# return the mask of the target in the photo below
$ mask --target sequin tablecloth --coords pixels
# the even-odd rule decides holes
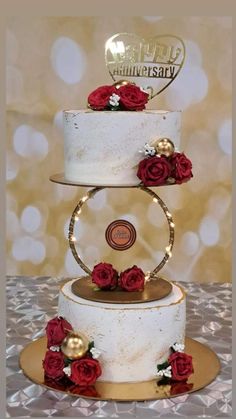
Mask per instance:
[[[194,393],[178,396],[174,398],[143,402],[110,402],[85,399],[50,390],[35,384],[25,377],[19,368],[18,359],[21,349],[31,341],[45,334],[44,329],[48,320],[56,315],[58,300],[59,283],[64,279],[45,277],[11,277],[7,277],[7,417],[75,417],[79,418],[84,417],[132,418],[173,417],[177,416],[188,417],[228,417],[232,416],[231,397],[231,284],[201,284],[180,282],[187,292],[187,336],[195,339],[210,346],[218,355],[221,363],[221,372],[213,382],[205,388]]]

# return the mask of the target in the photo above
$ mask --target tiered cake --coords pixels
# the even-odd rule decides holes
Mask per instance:
[[[140,382],[154,379],[158,376],[156,366],[165,362],[170,354],[170,348],[177,342],[184,345],[185,335],[185,320],[186,301],[185,294],[181,287],[173,284],[172,292],[166,297],[158,301],[133,304],[110,304],[101,302],[89,301],[74,295],[71,290],[72,280],[60,289],[58,315],[63,317],[72,325],[73,329],[80,332],[94,342],[95,347],[101,352],[100,358],[102,366],[102,373],[98,380],[113,382]]]
[[[146,143],[152,144],[155,140],[162,138],[170,138],[177,148],[179,148],[180,142],[180,134],[181,112],[175,111],[168,111],[146,110],[134,112],[132,111],[95,111],[89,110],[72,110],[64,111],[64,139],[65,161],[65,175],[66,179],[80,183],[95,185],[136,185],[140,182],[136,175],[136,167],[140,160],[140,152]]]
[[[171,293],[160,300],[134,304],[112,304],[101,302],[89,301],[73,294],[71,286],[75,280],[69,282],[60,289],[58,314],[69,322],[73,328],[94,341],[95,347],[101,352],[102,372],[98,380],[113,382],[136,382],[154,379],[157,373],[156,365],[163,364],[168,358],[171,352],[171,347],[177,343],[183,346],[185,338],[185,294],[179,286],[173,284]],[[148,144],[154,144],[161,138],[171,138],[174,147],[180,143],[180,112],[156,111],[118,111],[114,112],[108,111],[74,110],[64,112],[65,144],[65,177],[80,184],[121,186],[126,185],[136,185],[140,183],[137,173],[137,167],[140,160],[140,151]]]
[[[174,187],[192,179],[192,164],[189,158],[179,150],[181,111],[147,110],[146,106],[149,100],[162,91],[175,79],[182,67],[185,56],[185,45],[177,36],[161,35],[146,41],[136,35],[124,33],[115,35],[107,41],[105,49],[106,64],[115,83],[98,87],[88,95],[86,110],[64,110],[64,148],[65,152],[64,173],[50,176],[52,181],[86,188],[85,195],[81,197],[71,216],[68,234],[69,245],[76,261],[87,275],[74,279],[68,279],[60,288],[57,315],[46,324],[46,335],[33,341],[21,352],[20,361],[24,373],[34,381],[50,388],[76,395],[103,400],[151,400],[170,397],[202,388],[214,379],[219,370],[219,361],[213,352],[204,345],[185,336],[186,312],[186,296],[182,287],[159,276],[159,272],[171,258],[174,239],[174,221],[166,205],[153,189],[160,186]],[[145,272],[132,261],[123,271],[104,260],[89,268],[77,252],[76,222],[80,220],[83,205],[106,187],[121,189],[124,194],[129,186],[145,193],[164,211],[169,230],[169,240],[162,259],[152,271]],[[109,223],[104,234],[107,244],[116,251],[127,251],[135,242],[138,235],[133,224],[122,217]],[[96,227],[92,239],[96,242]],[[119,80],[125,76],[126,80]]]
[[[163,384],[170,381],[185,381],[193,372],[192,357],[184,352],[185,337],[186,305],[185,291],[177,284],[171,283],[157,276],[157,272],[165,265],[171,255],[174,238],[174,225],[172,217],[165,204],[149,187],[178,184],[188,181],[192,176],[192,163],[183,153],[179,152],[181,111],[146,110],[146,105],[153,96],[153,89],[149,84],[144,88],[140,86],[140,79],[134,76],[134,80],[118,80],[114,84],[98,87],[88,95],[87,110],[64,110],[64,136],[65,166],[64,181],[82,186],[96,186],[82,197],[71,217],[68,237],[73,256],[89,276],[69,281],[60,288],[59,298],[58,317],[51,320],[46,327],[47,339],[47,350],[43,363],[46,379],[61,380],[66,379],[80,387],[93,385],[97,382],[122,383],[141,383],[146,381],[155,380]],[[160,205],[164,212],[169,226],[169,242],[163,260],[152,272],[146,272],[134,265],[119,273],[110,263],[102,261],[90,270],[80,258],[75,247],[76,238],[73,232],[75,222],[79,219],[82,205],[103,187],[130,187],[138,187],[152,196],[153,201]],[[116,250],[125,250],[133,245],[136,235],[135,227],[123,220],[116,220],[109,225],[105,234],[108,244]],[[168,77],[176,77],[182,65],[183,59],[183,46],[177,37],[177,44],[173,44],[168,50],[169,57],[164,57],[166,67],[153,68],[147,73],[148,64],[142,68],[143,74],[159,74],[159,82],[162,77],[165,84]],[[128,76],[141,71],[135,64],[131,73],[130,67],[114,66],[114,62],[123,60],[125,56],[116,51],[121,41],[110,46],[112,56],[109,70],[111,74],[126,72]],[[128,56],[135,48],[128,46],[126,52],[125,63],[134,63],[136,58]],[[160,63],[164,55],[157,49],[155,59]],[[145,55],[144,51],[137,50],[137,58]],[[146,59],[150,64],[150,47]],[[162,44],[157,43],[156,48],[161,48]]]
[[[102,375],[97,379],[114,382],[136,382],[154,379],[156,375],[156,365],[165,362],[171,352],[170,348],[177,342],[183,345],[185,337],[185,294],[181,287],[173,284],[172,292],[161,300],[135,304],[112,304],[101,302],[88,301],[74,294],[71,290],[72,280],[60,289],[58,314],[67,320],[72,326],[74,330],[78,330],[94,342],[96,348],[101,351],[102,367]],[[180,147],[180,130],[181,112],[175,111],[159,111],[155,110],[131,111],[98,111],[90,110],[69,110],[64,112],[65,178],[80,184],[121,186],[126,185],[137,185],[141,182],[137,175],[137,166],[141,158],[141,153],[146,144],[152,144],[161,138],[170,138],[174,145]]]

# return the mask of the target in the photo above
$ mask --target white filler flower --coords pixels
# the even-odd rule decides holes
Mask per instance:
[[[156,153],[156,151],[154,147],[149,145],[148,143],[144,143],[146,144],[144,145],[143,150],[139,151],[145,154],[143,155],[154,156]]]
[[[70,365],[64,368],[63,369],[64,373],[68,376],[72,375],[71,374],[71,366]]]
[[[172,374],[171,373],[171,366],[169,366],[165,369],[163,369],[157,372],[157,375],[162,377],[164,376],[170,378],[171,378]]]
[[[184,352],[185,346],[184,344],[176,343],[173,345],[172,346],[172,347],[175,351],[180,352]]]
[[[60,351],[60,347],[58,346],[51,346],[49,349],[54,352],[59,352]]]
[[[90,349],[90,353],[92,354],[92,358],[94,359],[98,359],[100,357],[101,353],[101,351],[94,347]]]
[[[109,100],[109,104],[114,107],[118,107],[119,105],[120,96],[114,93],[110,96]]]

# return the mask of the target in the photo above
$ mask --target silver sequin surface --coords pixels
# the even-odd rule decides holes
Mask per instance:
[[[197,392],[173,398],[154,401],[125,403],[100,401],[78,398],[44,388],[33,383],[23,375],[18,364],[19,353],[24,346],[32,340],[44,335],[44,329],[47,321],[56,315],[57,310],[59,286],[63,279],[44,277],[28,277],[12,276],[7,278],[7,417],[71,417],[138,418],[173,417],[177,416],[184,417],[196,416],[201,417],[232,417],[231,396],[231,284],[227,283],[221,284],[215,283],[203,284],[180,282],[187,292],[187,336],[195,339],[210,346],[218,355],[222,366],[220,374],[209,386]]]

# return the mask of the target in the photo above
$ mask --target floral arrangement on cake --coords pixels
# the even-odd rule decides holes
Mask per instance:
[[[141,291],[144,289],[145,281],[145,275],[141,268],[140,268],[135,265],[132,267],[127,269],[119,274],[113,267],[110,263],[102,262],[94,266],[91,276],[92,278],[92,282],[96,285],[98,289],[107,290],[114,290],[118,287],[123,290],[128,292],[137,291]]]
[[[124,80],[120,80],[122,81],[117,82],[112,85],[107,85],[101,86],[96,89],[89,94],[88,99],[88,107],[96,111],[102,111],[106,110],[117,111],[140,111],[144,109],[147,102],[149,98],[149,94],[145,90],[138,86],[133,83],[128,82]]]
[[[92,386],[96,383],[97,378],[101,376],[102,372],[101,366],[98,360],[101,353],[98,349],[94,347],[94,342],[89,342],[87,338],[80,333],[75,332],[69,322],[62,317],[55,317],[48,322],[46,327],[47,349],[43,362],[43,366],[45,377],[45,383],[55,388],[67,389],[72,392],[80,394],[91,394],[95,396],[95,391]]]
[[[141,181],[144,186],[156,186],[172,184],[180,184],[188,181],[193,177],[192,170],[192,161],[183,153],[175,151],[175,147],[172,141],[167,138],[156,140],[152,146],[146,143],[143,150],[139,151],[145,155],[145,158],[140,161],[138,165],[137,176]]]
[[[95,386],[97,379],[102,375],[102,369],[98,359],[101,355],[101,351],[94,347],[94,341],[90,342],[87,338],[80,333],[75,332],[69,322],[64,318],[60,316],[49,320],[46,327],[47,347],[45,356],[42,362],[44,373],[44,384],[52,388],[63,391],[67,391],[71,393],[89,397],[100,397]],[[194,371],[192,361],[192,357],[184,352],[184,345],[180,343],[174,343],[171,348],[171,353],[166,362],[157,365],[158,386],[163,385],[170,385],[170,394],[173,395],[187,392],[192,389],[193,384],[187,382],[188,378]]]
[[[166,362],[161,364],[157,365],[157,376],[162,378],[158,381],[158,385],[178,383],[180,387],[184,385],[189,387],[192,384],[188,384],[187,381],[189,377],[194,371],[192,361],[192,356],[187,354],[184,352],[185,346],[179,343],[174,343],[171,348],[171,353]],[[176,393],[177,395],[181,390],[176,388]],[[183,392],[188,390],[184,389]]]
[[[146,143],[142,152],[146,157],[138,163],[138,167],[137,176],[141,181],[144,186],[157,186],[173,184],[181,184],[188,181],[193,177],[192,170],[192,161],[183,153],[175,151],[174,143],[169,138],[162,138],[152,144]],[[111,111],[140,111],[144,110],[149,99],[149,93],[134,83],[125,80],[121,80],[111,85],[100,86],[89,94],[88,99],[88,107],[93,110],[98,111],[110,110]]]

